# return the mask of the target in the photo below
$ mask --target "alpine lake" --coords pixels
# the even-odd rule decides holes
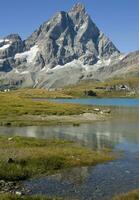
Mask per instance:
[[[0,126],[0,134],[10,137],[17,135],[19,136],[32,137],[47,139],[62,139],[75,141],[77,143],[82,146],[88,147],[95,150],[99,150],[105,148],[112,148],[114,152],[122,152],[120,156],[116,160],[94,166],[74,168],[63,170],[57,174],[35,179],[28,180],[23,182],[23,186],[27,189],[29,195],[46,195],[50,197],[59,197],[71,200],[77,199],[82,200],[110,200],[113,196],[139,188],[139,99],[117,98],[105,98],[97,99],[59,99],[49,100],[51,101],[63,103],[73,103],[89,105],[97,105],[95,106],[104,105],[110,107],[112,106],[112,117],[108,120],[85,124],[80,124],[79,126],[67,125],[45,126],[14,127]]]

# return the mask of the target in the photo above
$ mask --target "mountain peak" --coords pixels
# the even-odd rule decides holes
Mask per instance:
[[[85,6],[83,4],[79,3],[76,4],[72,7],[71,12],[78,12],[76,13],[80,12],[85,13]]]
[[[21,41],[21,36],[20,38],[19,34],[15,33],[13,34],[8,35],[4,38],[6,39],[13,40],[17,40]]]
[[[95,77],[94,71],[95,67],[100,68],[104,66],[106,61],[106,65],[110,65],[112,60],[115,55],[120,55],[118,50],[114,45],[104,34],[102,35],[99,29],[87,13],[84,5],[80,3],[76,3],[73,7],[69,12],[62,11],[55,14],[54,17],[40,26],[37,30],[32,33],[31,36],[24,41],[22,41],[19,35],[15,34],[10,35],[5,38],[5,40],[0,40],[0,78],[3,77],[3,72],[5,73],[11,71],[8,75],[4,76],[9,79],[9,83],[11,87],[11,80],[13,80],[13,73],[16,80],[15,83],[22,83],[22,85],[30,86],[34,85],[40,87],[46,86],[49,87],[59,87],[70,84],[74,84],[82,79],[86,80]],[[19,85],[15,84],[15,88]]]

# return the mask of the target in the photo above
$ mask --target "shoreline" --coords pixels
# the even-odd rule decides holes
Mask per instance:
[[[99,120],[103,120],[108,117],[105,117],[106,113],[107,112],[103,113],[103,110],[108,110],[108,107],[104,106],[95,106],[67,103],[62,103],[46,101],[34,101],[30,99],[24,94],[20,95],[17,90],[15,93],[11,92],[3,94],[0,94],[0,126],[44,126],[62,124],[88,123]],[[36,93],[35,89],[34,92]]]
[[[25,195],[27,191],[25,189],[22,185],[23,181],[31,179],[36,178],[42,177],[55,174],[62,170],[75,167],[92,166],[103,163],[111,161],[116,159],[117,157],[112,151],[111,149],[102,149],[98,151],[89,149],[90,148],[80,146],[73,142],[65,140],[50,140],[22,137],[14,137],[10,138],[6,137],[0,137],[0,152],[4,152],[0,156],[1,163],[0,164],[0,199],[2,195],[11,194],[19,196]]]
[[[100,110],[99,112],[94,113],[86,112],[82,114],[76,115],[27,115],[19,116],[17,121],[15,120],[16,121],[3,122],[3,124],[0,124],[0,127],[6,126],[7,127],[14,127],[39,126],[48,126],[55,125],[53,126],[62,125],[72,125],[74,126],[86,123],[86,124],[93,123],[99,121],[104,121],[110,119],[111,115],[110,113],[107,113],[107,111]]]

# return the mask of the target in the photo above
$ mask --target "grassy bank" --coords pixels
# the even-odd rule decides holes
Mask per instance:
[[[139,97],[139,87],[138,89],[139,83],[139,79],[138,77],[134,78],[136,77],[132,78],[113,79],[107,80],[103,82],[93,81],[84,81],[75,85],[71,85],[66,87],[55,90],[48,90],[50,91],[43,89],[21,89],[14,92],[12,93],[23,97],[32,98],[67,98],[84,97],[88,97],[85,95],[85,91],[89,91],[90,90],[95,92],[97,97]],[[116,86],[122,86],[120,85],[123,85],[127,86],[130,90],[128,91],[124,90],[115,90],[111,88],[114,88]]]
[[[78,84],[69,86],[55,90],[49,90],[49,91],[42,89],[22,89],[15,91],[15,94],[17,94],[20,96],[30,98],[71,98],[82,97],[80,98],[87,97],[84,91],[93,91],[96,96],[97,97],[139,97],[139,79],[138,77],[134,78],[118,79],[113,79],[102,82],[86,81],[84,81]],[[122,85],[128,86],[127,87],[131,90],[127,91],[123,89],[119,90],[111,89],[114,88],[115,88],[115,86],[119,87]],[[95,97],[95,95],[94,96],[91,97]]]
[[[68,141],[50,140],[44,140],[32,138],[28,138],[14,137],[9,139],[5,137],[0,137],[0,180],[16,181],[23,180],[34,177],[44,175],[53,174],[59,170],[71,167],[82,166],[97,165],[95,164],[100,163],[114,159],[114,158],[108,150],[99,151],[93,151],[86,148],[81,147],[73,143]]]
[[[120,195],[112,199],[115,200],[138,200],[139,198],[139,190],[134,190],[134,191]]]
[[[118,79],[110,80],[103,82],[83,82],[77,85],[59,89],[54,91],[50,91],[42,89],[22,89],[4,93],[0,92],[0,125],[22,126],[31,125],[50,125],[57,124],[78,123],[87,122],[87,120],[79,119],[78,116],[84,113],[94,113],[93,110],[94,110],[93,106],[89,106],[69,104],[63,104],[45,101],[41,101],[41,99],[46,98],[74,98],[78,97],[81,98],[85,97],[86,98],[92,96],[86,96],[88,93],[88,91],[97,95],[92,97],[130,97],[130,98],[139,96],[138,92],[124,91],[125,90],[119,91],[111,90],[107,90],[107,88],[122,85],[126,85],[130,88],[138,88],[139,82],[139,78],[132,79]],[[70,118],[62,117],[60,116],[75,116]],[[39,98],[39,101],[32,100],[35,98]],[[58,116],[56,117],[49,117],[51,116]],[[94,119],[92,116],[92,122]],[[98,120],[99,116],[97,119]]]
[[[63,93],[66,95],[68,95],[74,97],[86,97],[85,95],[85,91],[89,91],[90,90],[96,93],[96,97],[102,98],[103,97],[139,97],[139,87],[138,89],[139,83],[139,79],[138,77],[136,78],[116,79],[109,80],[102,82],[85,81],[78,84],[77,85],[69,86],[63,89]],[[111,88],[114,88],[116,86],[121,86],[119,85],[124,85],[130,88],[131,91],[121,90],[117,90]],[[136,90],[137,88],[138,92],[132,92]]]
[[[34,101],[30,99],[25,96],[24,92],[23,91],[21,96],[19,91],[13,91],[15,92],[4,93],[0,93],[0,125],[11,125],[15,126],[28,125],[45,125],[63,123],[68,123],[68,118],[67,120],[62,118],[61,120],[59,116],[68,116],[79,115],[87,112],[91,112],[93,111],[93,107],[89,106],[66,104],[55,103],[46,101],[45,102],[39,101]],[[70,123],[75,122],[77,117],[70,121],[72,122]],[[31,90],[37,95],[38,92],[35,90]],[[30,93],[30,90],[26,90],[26,93]],[[53,118],[49,116],[58,116],[55,118]]]
[[[40,197],[42,196],[34,196],[30,197],[32,196],[26,197],[22,197],[14,195],[9,194],[11,195],[6,194],[8,195],[0,195],[0,200],[60,200],[62,199],[52,198],[42,197],[44,196]]]
[[[73,98],[73,96],[71,95],[66,94],[66,90],[62,89],[61,91],[61,89],[52,91],[50,89],[49,91],[46,89],[18,89],[20,90],[11,91],[12,94],[25,98],[55,98],[53,99],[58,98]]]

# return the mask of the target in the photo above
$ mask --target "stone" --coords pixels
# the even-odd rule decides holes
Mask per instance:
[[[0,194],[8,193],[12,193],[13,194],[18,190],[19,190],[20,187],[18,183],[10,181],[8,181],[0,180]]]
[[[22,192],[21,191],[17,191],[14,193],[18,196],[21,196],[22,194]]]
[[[94,108],[95,113],[96,112],[100,112],[101,110],[98,108]]]
[[[8,141],[12,141],[14,139],[12,138],[8,138]]]
[[[15,161],[11,158],[9,158],[7,162],[9,164],[15,163]]]
[[[110,109],[107,109],[102,111],[104,113],[106,113],[110,114],[111,112],[111,110]]]

